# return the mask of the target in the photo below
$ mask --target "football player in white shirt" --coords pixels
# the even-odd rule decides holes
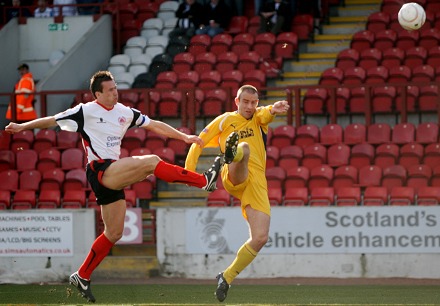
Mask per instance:
[[[153,120],[136,110],[118,103],[118,93],[116,84],[111,73],[107,71],[99,71],[91,78],[90,89],[96,100],[78,105],[61,113],[55,115],[37,119],[21,124],[11,123],[6,126],[5,131],[13,134],[25,130],[50,128],[58,125],[61,129],[69,131],[76,131],[81,134],[84,148],[87,154],[88,162],[86,169],[87,178],[101,208],[101,212],[105,227],[103,233],[95,240],[87,257],[77,272],[73,273],[70,277],[71,284],[77,287],[83,297],[92,302],[96,302],[90,288],[90,276],[95,269],[108,253],[114,244],[122,237],[126,208],[124,188],[144,179],[148,176],[154,174],[157,178],[169,182],[181,183],[211,191],[216,189],[215,183],[223,163],[221,157],[217,157],[209,170],[201,174],[165,162],[155,155],[132,156],[119,159],[121,144],[122,139],[128,128],[135,126],[141,127],[171,138],[179,139],[189,144],[196,144],[202,147],[204,142],[197,135],[187,135],[160,121]]]

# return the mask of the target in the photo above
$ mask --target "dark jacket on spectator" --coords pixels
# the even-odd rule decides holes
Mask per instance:
[[[227,6],[223,0],[219,0],[218,4],[213,9],[210,2],[204,5],[203,10],[203,22],[201,22],[205,25],[209,25],[210,24],[210,20],[214,20],[216,22],[215,23],[219,24],[221,28],[226,29],[228,28],[232,16],[231,13],[231,9]]]

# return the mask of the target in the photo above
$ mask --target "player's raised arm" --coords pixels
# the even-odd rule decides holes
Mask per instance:
[[[40,129],[44,129],[56,126],[57,124],[55,118],[52,116],[47,116],[49,117],[40,118],[20,124],[12,122],[8,124],[5,128],[6,133],[14,134],[24,130]]]

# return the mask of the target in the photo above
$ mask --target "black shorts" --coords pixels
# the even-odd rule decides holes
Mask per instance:
[[[116,160],[106,159],[102,160],[93,161],[87,164],[86,171],[87,178],[90,184],[92,189],[95,194],[99,205],[104,205],[112,203],[119,200],[125,199],[125,195],[124,190],[116,190],[110,189],[102,185],[101,180],[105,170]]]

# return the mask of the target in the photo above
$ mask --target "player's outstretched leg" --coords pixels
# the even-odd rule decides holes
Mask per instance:
[[[213,165],[206,171],[202,174],[205,176],[207,183],[202,189],[203,189],[210,192],[216,190],[216,182],[220,172],[222,165],[223,165],[222,160],[220,156],[217,156],[214,161]]]
[[[221,302],[222,302],[226,299],[228,290],[229,290],[230,285],[227,282],[223,276],[223,273],[221,272],[216,276],[217,282],[218,280],[217,287],[215,294],[216,298]]]
[[[90,281],[88,281],[82,278],[78,275],[77,271],[70,276],[69,280],[71,285],[75,286],[79,291],[83,297],[89,301],[94,303],[96,300],[91,291]]]
[[[237,132],[234,131],[227,137],[225,145],[225,150],[224,159],[226,164],[228,164],[232,163],[237,153],[237,148],[239,140],[239,136]]]

